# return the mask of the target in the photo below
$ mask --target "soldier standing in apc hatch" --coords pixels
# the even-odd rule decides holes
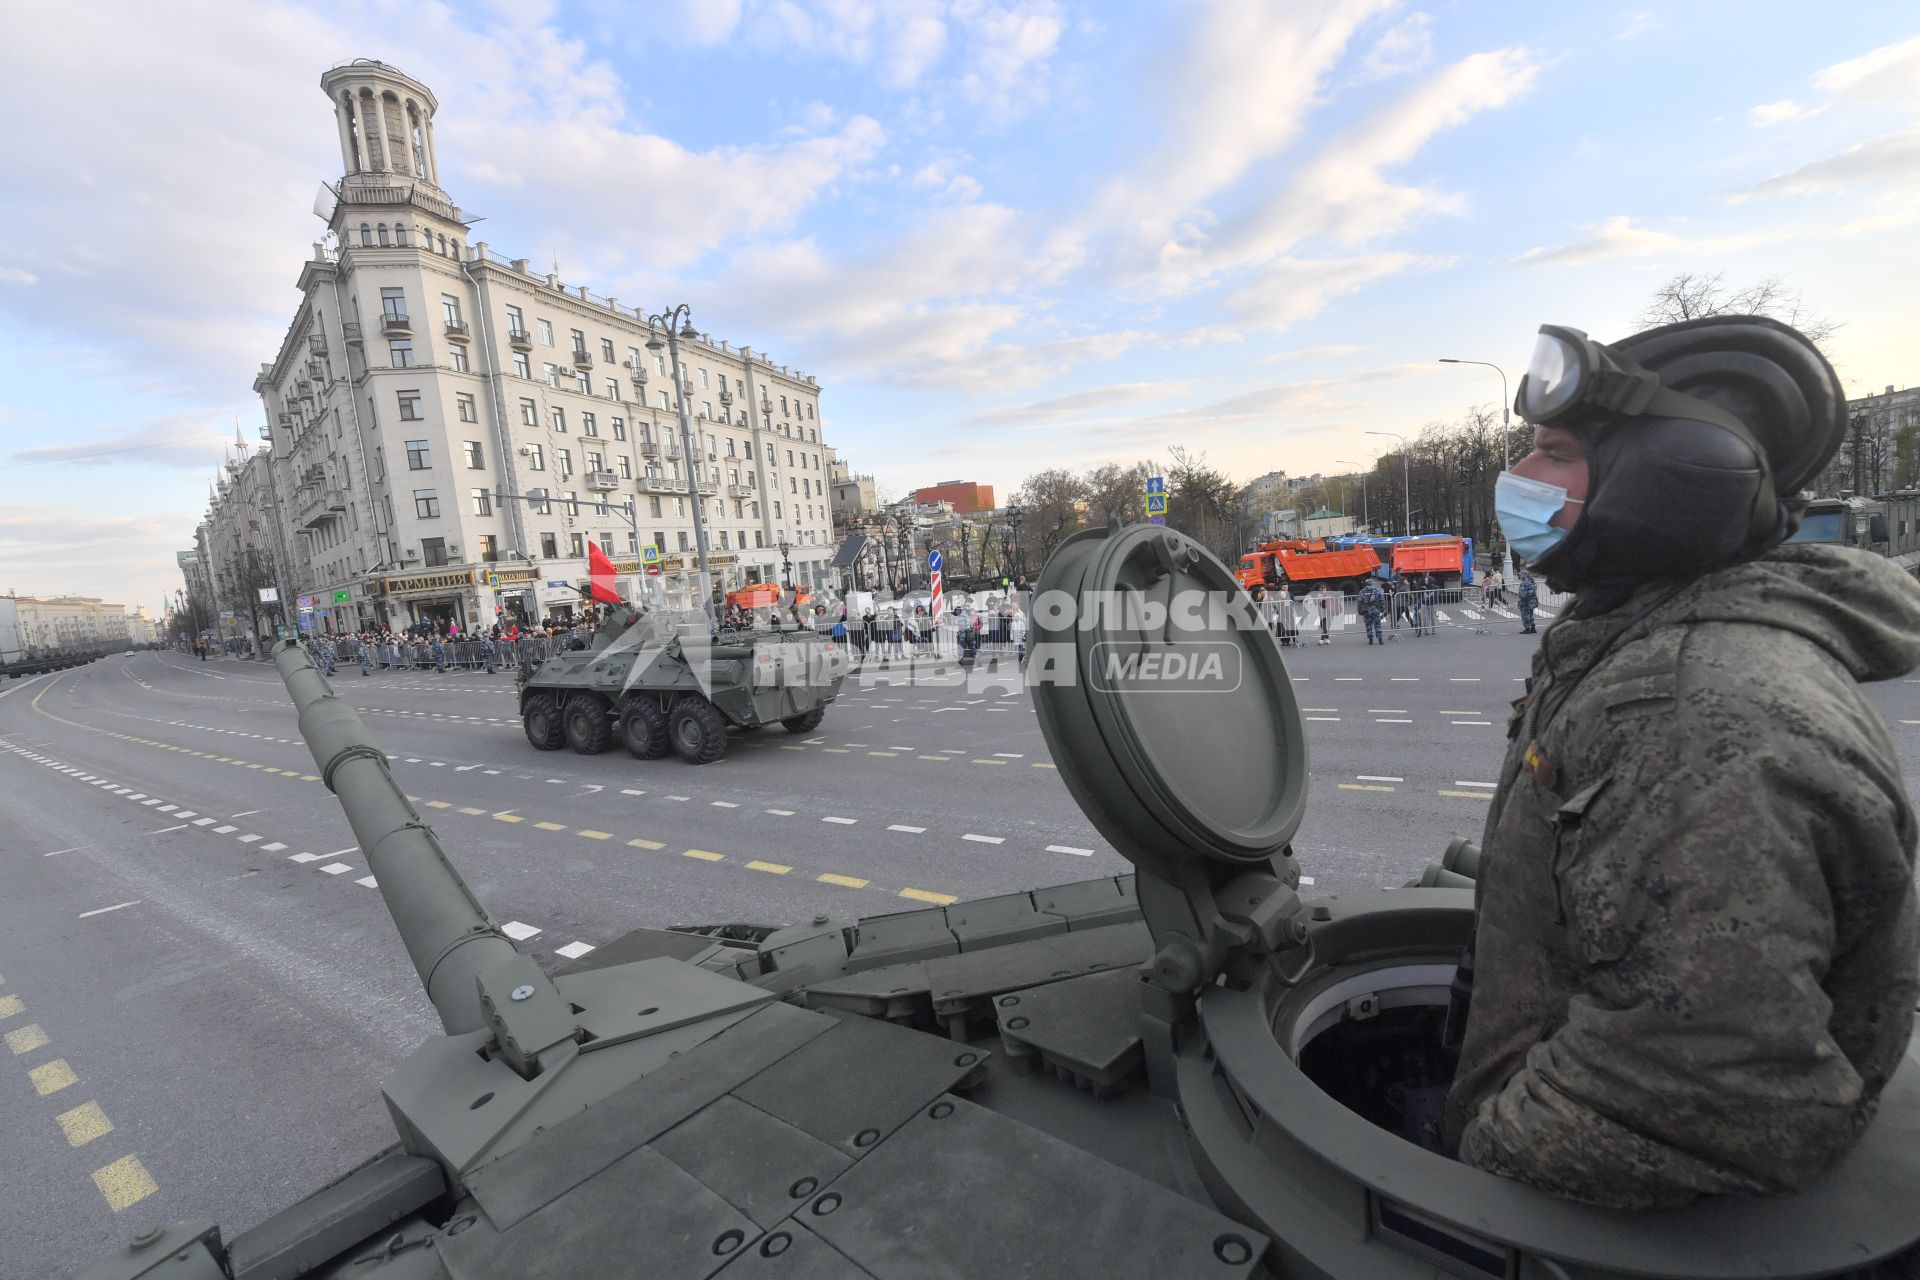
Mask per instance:
[[[1706,1194],[1783,1192],[1803,1185],[1854,1145],[1908,1045],[1917,991],[1916,824],[1890,736],[1857,683],[1903,676],[1920,663],[1920,586],[1884,560],[1854,549],[1781,543],[1798,523],[1799,491],[1833,455],[1847,426],[1844,393],[1831,367],[1799,332],[1766,318],[1717,317],[1657,328],[1605,347],[1574,330],[1545,326],[1515,407],[1535,428],[1535,449],[1496,484],[1496,515],[1516,555],[1578,601],[1545,635],[1509,726],[1510,743],[1483,839],[1471,1005],[1447,1114],[1447,1140],[1466,1162],[1583,1202],[1626,1208],[1669,1207]]]

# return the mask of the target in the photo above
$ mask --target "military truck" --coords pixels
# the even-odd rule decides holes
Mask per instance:
[[[1847,496],[1810,499],[1799,528],[1789,542],[1818,543],[1856,547],[1888,559],[1909,573],[1920,573],[1920,493],[1899,492],[1868,498]]]
[[[1195,642],[1110,609],[1096,628],[1036,610],[1034,644],[1076,676],[1035,686],[1041,726],[1068,790],[1133,872],[903,912],[819,914],[800,922],[636,929],[549,973],[504,935],[466,884],[355,715],[295,645],[275,650],[320,776],[339,799],[442,1027],[383,1084],[396,1144],[230,1241],[206,1219],[149,1227],[84,1279],[465,1280],[525,1276],[865,1280],[1098,1277],[1102,1280],[1726,1280],[1888,1276],[1920,1234],[1920,1038],[1911,1044],[1856,1147],[1794,1195],[1713,1197],[1657,1214],[1593,1209],[1453,1161],[1432,1147],[1433,1108],[1450,1072],[1442,1039],[1457,962],[1473,928],[1474,850],[1460,842],[1414,883],[1305,897],[1295,847],[1309,782],[1304,722],[1279,649],[1259,622],[1209,627],[1222,678],[1178,698],[1143,681],[1100,679],[1107,648],[1161,655]],[[1226,566],[1173,530],[1139,526],[1078,534],[1057,550],[1038,586],[1086,601],[1113,593],[1237,595]]]
[[[691,764],[711,763],[725,755],[729,727],[751,730],[776,721],[795,734],[817,729],[851,666],[843,646],[829,637],[799,627],[728,630],[714,638],[702,614],[618,609],[606,616],[585,648],[560,650],[538,663],[519,669],[519,706],[527,739],[540,751],[568,746],[584,755],[604,751],[617,740],[639,759],[658,759],[672,751]]]

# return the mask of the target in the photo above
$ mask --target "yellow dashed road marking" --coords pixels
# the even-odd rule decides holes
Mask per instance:
[[[611,838],[611,833],[592,829],[578,829],[576,833],[582,837],[595,840],[605,840]]]
[[[0,1018],[7,1018],[22,1013],[24,1006],[19,996],[13,995],[0,996]]]
[[[820,882],[855,889],[866,887],[870,882],[864,879],[828,873],[820,875],[815,878]]]
[[[1339,789],[1374,792],[1391,792],[1395,789],[1390,786],[1347,783],[1337,784]]]
[[[900,897],[942,905],[949,905],[958,901],[957,897],[913,888],[906,888],[899,891]]]
[[[461,807],[458,811],[463,814],[473,816],[484,816],[486,811],[480,808],[472,807]]]
[[[784,875],[790,873],[792,868],[786,865],[758,860],[749,860],[745,865],[750,869],[767,873]]]
[[[884,758],[893,758],[899,753],[884,751],[868,751],[869,756]]]
[[[29,1076],[39,1096],[48,1096],[78,1082],[78,1077],[64,1059],[56,1059],[30,1071]]]
[[[942,762],[946,762],[951,758],[943,755],[921,755],[917,758],[924,761]]]
[[[1003,765],[1007,763],[1004,759],[974,758],[969,762],[979,765]]]
[[[717,862],[725,859],[725,855],[709,851],[697,849],[688,849],[683,851],[682,856],[712,862]]]
[[[837,748],[823,747],[822,750],[827,753],[842,754],[849,754],[851,749],[843,748]]]
[[[1031,765],[1032,768],[1053,770],[1057,768],[1056,764],[1044,762],[1036,762]]]
[[[496,813],[491,816],[496,820],[509,823],[519,823],[524,821],[523,816],[506,813]]]
[[[157,1192],[157,1185],[136,1156],[129,1155],[95,1171],[91,1176],[113,1211],[120,1212]]]
[[[652,850],[662,849],[666,846],[661,842],[636,837],[628,840],[626,844],[631,847]]]
[[[114,1127],[97,1102],[90,1101],[55,1117],[71,1147],[79,1147],[112,1131]]]
[[[447,809],[452,807],[449,802],[434,800],[425,801],[427,807],[438,809]]]
[[[539,821],[534,824],[537,829],[549,831],[559,831],[566,830],[564,824],[556,823],[548,821]]]
[[[1486,791],[1439,790],[1437,794],[1450,797],[1489,800],[1493,799],[1493,792]]]
[[[806,746],[785,744],[781,744],[780,749],[792,751],[803,751],[807,749]]]
[[[5,1042],[11,1053],[17,1056],[42,1047],[49,1043],[50,1039],[38,1024],[32,1024],[5,1034]]]

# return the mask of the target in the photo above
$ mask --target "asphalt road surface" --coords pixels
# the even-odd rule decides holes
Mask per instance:
[[[214,1217],[230,1238],[393,1140],[378,1085],[397,1060],[437,1027],[339,807],[320,783],[271,666],[145,652],[0,687],[0,1130],[13,1139],[0,1166],[0,1276],[63,1274],[159,1220]],[[1010,661],[961,683],[953,674],[869,667],[811,736],[771,729],[736,737],[727,758],[711,766],[533,751],[518,726],[511,675],[339,672],[335,686],[357,708],[488,910],[544,964],[579,955],[635,925],[852,918],[1127,870],[1066,793]],[[1505,620],[1489,635],[1466,626],[1370,648],[1351,630],[1287,655],[1308,730],[1313,793],[1295,851],[1314,894],[1409,880],[1456,835],[1478,837],[1504,745],[1504,720],[1536,641]],[[1871,687],[1911,779],[1920,774],[1920,678]]]

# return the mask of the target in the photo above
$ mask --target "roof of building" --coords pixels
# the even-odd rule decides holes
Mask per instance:
[[[1323,507],[1322,509],[1309,515],[1307,519],[1313,520],[1346,518],[1344,513],[1331,510]]]

